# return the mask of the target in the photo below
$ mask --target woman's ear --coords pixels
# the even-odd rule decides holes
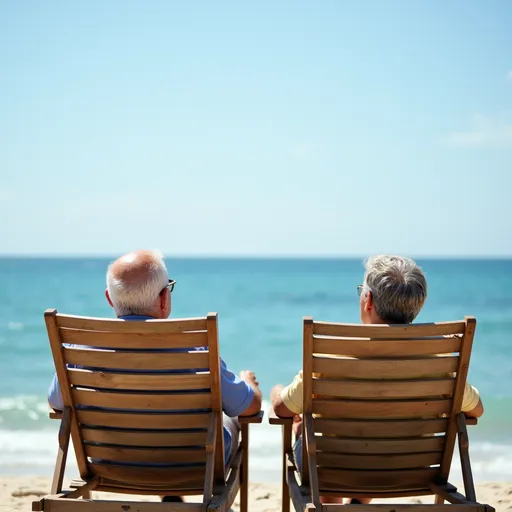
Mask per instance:
[[[368,313],[373,309],[373,299],[372,292],[370,291],[368,291],[365,298],[364,307],[365,312],[369,312]]]

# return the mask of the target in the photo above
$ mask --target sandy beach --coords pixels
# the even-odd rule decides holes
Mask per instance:
[[[2,477],[0,479],[0,512],[15,511],[30,511],[32,501],[44,496],[50,488],[50,478],[44,477]],[[477,495],[479,502],[494,506],[498,512],[512,511],[512,482],[489,482],[477,485]],[[278,512],[281,508],[281,492],[280,485],[252,483],[250,487],[250,510],[256,512]],[[397,503],[433,503],[433,497],[420,497],[411,499],[388,500]],[[103,493],[93,493],[93,497],[100,497],[104,499],[115,499],[126,500],[132,498],[126,495],[118,495]],[[142,501],[159,501],[154,497],[136,497]],[[233,511],[237,512],[239,508],[238,496],[233,507]],[[189,500],[194,501],[193,497]]]

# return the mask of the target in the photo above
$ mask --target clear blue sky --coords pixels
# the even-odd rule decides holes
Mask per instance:
[[[512,255],[512,1],[451,1],[320,1],[259,2],[127,1],[3,1],[0,7],[0,254],[116,254],[138,247],[158,247],[168,255],[362,255],[383,251],[416,255]]]

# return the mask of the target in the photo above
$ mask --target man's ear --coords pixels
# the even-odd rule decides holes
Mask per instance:
[[[114,308],[114,306],[109,294],[108,289],[105,290],[105,295],[108,302],[111,307]]]
[[[160,299],[160,308],[161,312],[165,314],[169,311],[170,311],[170,298],[171,294],[167,289],[161,294]]]

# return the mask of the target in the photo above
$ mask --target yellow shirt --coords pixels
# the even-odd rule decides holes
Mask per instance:
[[[290,384],[281,391],[280,395],[283,402],[290,411],[296,414],[301,414],[303,405],[303,371],[301,370],[295,377],[291,384]],[[466,381],[461,410],[463,412],[471,411],[477,406],[480,398],[479,391],[467,382]]]

